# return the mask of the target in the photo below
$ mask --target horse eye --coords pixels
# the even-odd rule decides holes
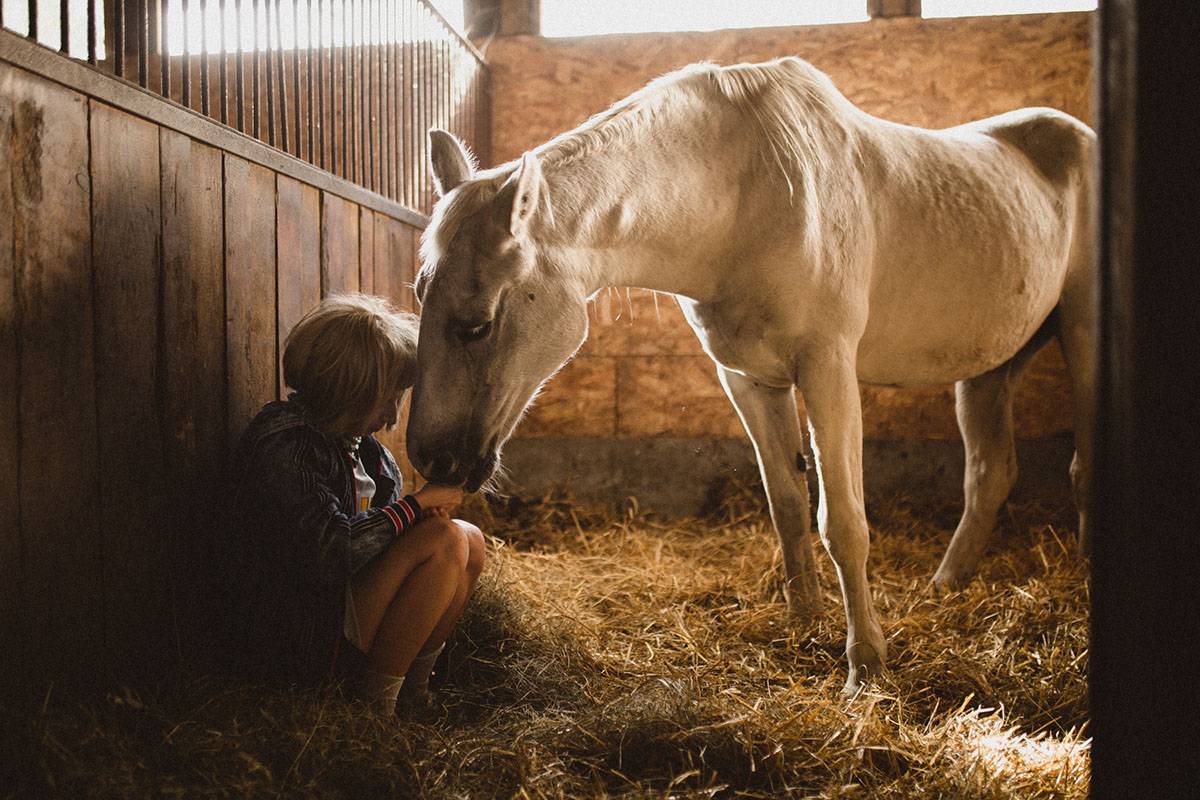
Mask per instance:
[[[492,320],[488,320],[475,326],[458,326],[456,333],[459,339],[465,343],[468,343],[480,340],[486,337],[490,334],[492,327]]]

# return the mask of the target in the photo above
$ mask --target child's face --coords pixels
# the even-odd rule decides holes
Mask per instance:
[[[393,426],[398,422],[400,406],[403,398],[403,392],[394,398],[385,402],[383,406],[369,422],[363,434],[370,435],[384,428]]]

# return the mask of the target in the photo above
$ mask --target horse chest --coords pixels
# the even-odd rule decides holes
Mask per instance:
[[[765,384],[776,386],[791,386],[795,381],[790,355],[779,351],[770,317],[762,308],[748,308],[744,305],[734,306],[727,304],[703,304],[680,297],[679,302],[685,317],[695,332],[706,354],[723,368],[749,376]]]

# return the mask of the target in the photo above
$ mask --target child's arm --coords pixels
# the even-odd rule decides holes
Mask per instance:
[[[417,523],[422,517],[422,503],[412,495],[401,497],[381,508],[371,508],[356,514],[346,514],[339,506],[340,487],[329,486],[327,476],[318,475],[304,466],[313,463],[309,441],[281,437],[279,441],[266,443],[255,457],[253,490],[267,513],[278,516],[278,529],[288,531],[290,537],[280,545],[288,550],[280,556],[293,558],[311,580],[333,584],[346,580],[382,551],[400,534]]]

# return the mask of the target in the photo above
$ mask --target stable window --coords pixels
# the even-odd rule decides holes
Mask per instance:
[[[69,56],[80,59],[87,58],[88,0],[68,0],[66,14],[68,42],[63,47],[63,8],[59,1],[35,0],[34,5],[36,12],[31,21],[29,0],[0,0],[0,19],[6,29],[33,38],[41,45],[66,52]],[[97,58],[104,59],[104,14],[102,0],[93,0],[94,20],[97,32]]]
[[[661,0],[651,3],[640,0],[608,0],[602,3],[580,3],[576,0],[541,0],[541,34],[548,37],[565,37],[620,33],[698,31],[737,28],[787,26],[864,21],[868,19],[866,0],[742,0],[736,3],[725,0]]]
[[[1097,0],[922,0],[922,16],[927,18],[996,15],[1006,15],[1061,12],[1092,11],[1097,8]]]

